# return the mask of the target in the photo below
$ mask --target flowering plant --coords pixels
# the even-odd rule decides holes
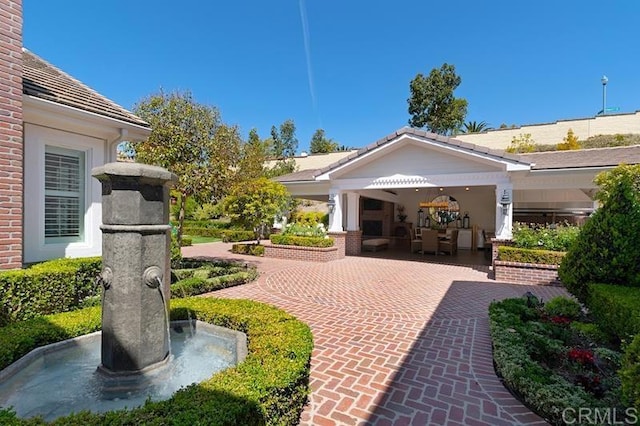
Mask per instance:
[[[576,348],[572,348],[567,354],[568,359],[571,361],[576,362],[582,365],[589,366],[594,365],[594,355],[592,351],[588,349]]]

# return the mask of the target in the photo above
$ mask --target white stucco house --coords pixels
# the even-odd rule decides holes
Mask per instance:
[[[593,179],[599,172],[610,169],[622,163],[634,164],[640,162],[640,146],[546,152],[517,155],[412,128],[405,127],[355,152],[347,153],[327,166],[316,168],[305,168],[306,159],[299,159],[300,171],[278,178],[295,197],[330,201],[334,206],[330,216],[330,232],[346,234],[346,255],[360,253],[362,238],[381,236],[387,237],[406,236],[411,229],[425,222],[422,216],[439,209],[432,202],[437,196],[445,195],[456,202],[451,205],[460,216],[467,216],[470,229],[483,230],[499,239],[511,239],[513,219],[520,220],[547,218],[549,222],[569,218],[573,221],[587,216],[597,207],[593,198],[596,188]],[[398,205],[405,206],[406,222],[398,221]]]
[[[120,142],[146,139],[151,130],[146,122],[26,49],[22,45],[22,1],[8,1],[0,2],[0,22],[3,32],[0,42],[0,71],[3,75],[3,83],[0,88],[0,208],[0,269],[20,268],[23,264],[55,258],[99,255],[101,251],[101,187],[99,182],[91,177],[91,168],[117,160],[117,146]]]

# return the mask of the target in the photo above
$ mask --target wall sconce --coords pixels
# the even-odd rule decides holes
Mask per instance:
[[[328,209],[330,214],[333,214],[336,205],[335,198],[334,199],[335,195],[334,194],[330,194],[329,197],[329,199],[327,203]]]
[[[511,204],[511,199],[507,191],[508,190],[504,190],[502,196],[500,200],[500,204],[502,208],[502,212],[504,216],[508,215],[509,211],[509,207]]]

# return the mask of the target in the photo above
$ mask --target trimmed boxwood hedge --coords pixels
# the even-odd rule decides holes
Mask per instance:
[[[498,249],[498,260],[522,263],[559,265],[566,252],[551,251],[547,250],[521,248],[508,246],[500,246]]]
[[[640,288],[634,287],[619,286],[607,284],[589,284],[589,290],[587,304],[590,311],[606,331],[619,340],[629,343],[634,336],[640,333]]]
[[[145,403],[142,407],[99,414],[83,412],[58,419],[53,424],[76,425],[196,425],[297,425],[309,392],[310,359],[313,347],[313,339],[308,326],[282,310],[262,303],[245,300],[228,300],[208,298],[171,299],[171,320],[195,319],[246,333],[248,338],[248,355],[243,363],[215,374],[208,380],[179,390],[169,400]],[[100,326],[100,308],[88,308],[82,310],[15,323],[0,329],[0,369],[36,347],[98,330]],[[0,417],[6,424],[27,425],[46,424],[40,419],[18,419],[6,410],[0,410]]]
[[[241,230],[235,230],[214,228],[196,227],[189,227],[185,226],[183,230],[184,234],[192,236],[213,237],[222,239],[223,242],[230,242],[247,241],[255,239],[255,234],[253,231]]]
[[[240,254],[244,254],[256,256],[264,256],[264,246],[253,243],[249,244],[233,244],[231,250],[232,253]]]
[[[270,236],[270,239],[273,244],[288,245],[311,247],[332,247],[334,244],[334,238],[314,237],[298,236],[294,235],[278,234],[274,234]]]
[[[27,319],[41,315],[68,311],[76,308],[81,305],[84,300],[99,294],[100,289],[95,286],[95,280],[101,270],[101,257],[58,259],[36,264],[26,269],[0,272],[0,326],[9,322]]]

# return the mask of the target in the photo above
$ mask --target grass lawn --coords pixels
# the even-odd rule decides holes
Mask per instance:
[[[199,244],[204,243],[217,242],[222,241],[220,240],[222,239],[213,237],[195,236],[186,236],[184,237],[191,238],[192,242],[192,244]]]

